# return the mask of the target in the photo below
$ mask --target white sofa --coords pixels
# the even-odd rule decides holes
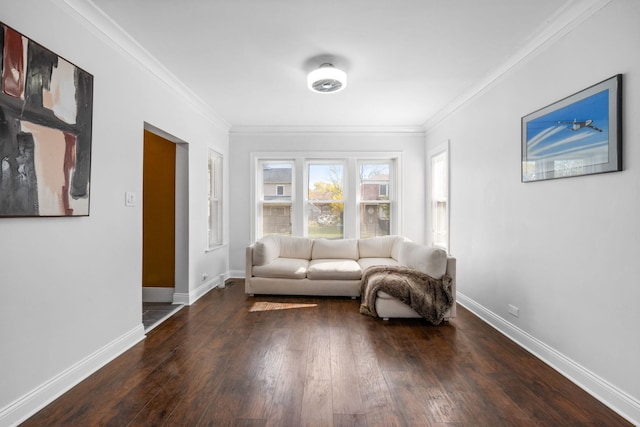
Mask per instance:
[[[413,243],[401,236],[387,236],[359,239],[346,239],[336,240],[283,236],[269,236],[259,240],[246,249],[246,263],[245,292],[250,295],[262,294],[323,296],[345,296],[356,298],[360,296],[360,280],[363,272],[367,267],[375,265],[386,265],[403,266],[418,270],[438,279],[447,273],[452,279],[451,287],[454,300],[453,305],[445,315],[445,321],[456,316],[455,288],[456,266],[456,259],[447,255],[443,249]],[[378,292],[375,309],[381,318],[416,318],[421,316],[403,303],[383,292]]]

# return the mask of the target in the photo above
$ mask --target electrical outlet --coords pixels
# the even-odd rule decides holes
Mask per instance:
[[[513,315],[515,317],[519,317],[519,308],[513,305],[509,304],[508,309],[509,314]]]

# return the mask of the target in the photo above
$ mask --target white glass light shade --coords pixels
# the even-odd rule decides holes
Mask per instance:
[[[335,67],[331,64],[322,64],[319,68],[309,73],[307,80],[309,89],[315,92],[322,93],[334,93],[344,89],[347,84],[347,77],[345,72]]]

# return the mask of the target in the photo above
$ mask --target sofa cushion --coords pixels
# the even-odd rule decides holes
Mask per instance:
[[[410,242],[403,242],[400,249],[398,262],[402,265],[425,273],[437,279],[441,278],[445,274],[447,265],[447,255],[446,251],[440,248],[426,246]]]
[[[315,239],[313,244],[312,255],[311,259],[347,259],[356,260],[359,258],[358,249],[358,241],[354,239],[342,239],[338,240],[320,239]]]
[[[378,265],[393,266],[398,266],[399,264],[397,261],[391,258],[359,258],[358,262],[363,272],[369,267]]]
[[[252,269],[253,276],[271,278],[283,278],[302,279],[306,278],[309,262],[310,261],[296,258],[287,258],[279,257],[264,265],[254,266]]]
[[[359,280],[362,274],[362,270],[359,264],[355,260],[347,259],[315,259],[310,261],[307,273],[307,278],[311,280],[321,280],[325,279],[332,280]]]
[[[304,259],[308,260],[311,259],[311,253],[314,242],[312,239],[303,237],[287,236],[279,236],[279,249],[280,257]]]
[[[280,253],[278,236],[268,236],[258,240],[255,244],[253,250],[253,254],[252,261],[253,265],[258,266],[267,264],[278,257]]]
[[[377,237],[359,239],[358,242],[359,254],[360,258],[390,258],[392,249],[396,240],[401,239],[397,236],[381,236]]]

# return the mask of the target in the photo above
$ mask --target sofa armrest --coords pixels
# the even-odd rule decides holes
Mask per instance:
[[[245,257],[245,293],[249,294],[253,294],[251,287],[251,282],[253,262],[253,253],[254,245],[251,245],[246,248]]]
[[[450,307],[448,318],[453,318],[457,316],[456,305],[456,265],[457,261],[455,257],[449,256],[447,258],[447,263],[446,274],[452,279],[451,286],[451,290],[454,302],[451,308]]]

